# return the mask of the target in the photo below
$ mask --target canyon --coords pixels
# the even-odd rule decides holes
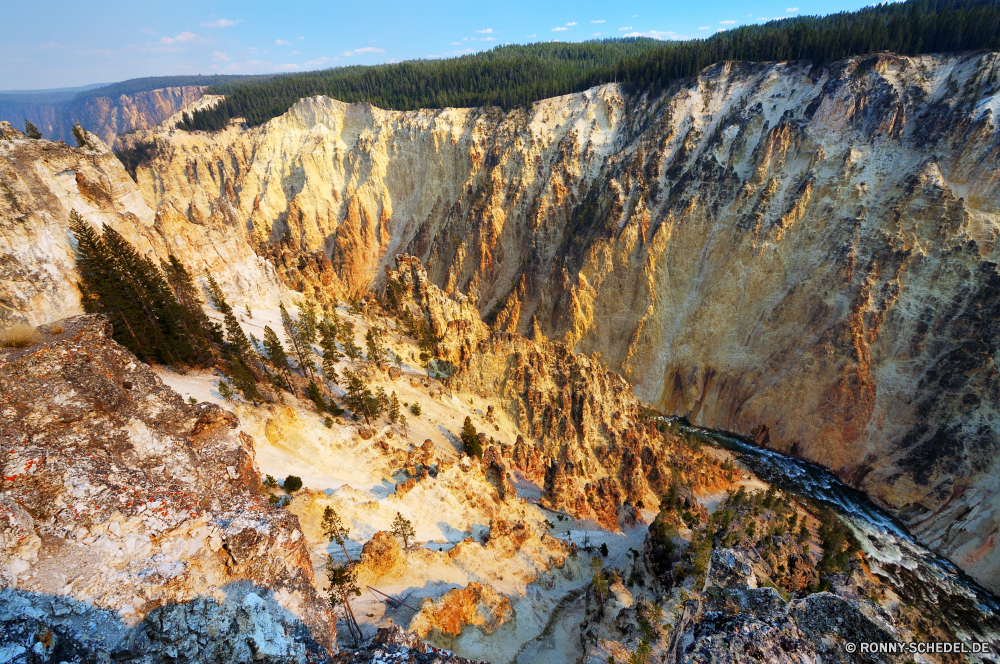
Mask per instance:
[[[630,529],[642,516],[632,505],[651,501],[666,488],[662,457],[644,451],[641,404],[823,466],[898,517],[916,537],[993,591],[1000,590],[998,443],[1000,278],[996,240],[1000,227],[997,54],[908,57],[882,54],[829,63],[718,64],[656,96],[638,95],[613,84],[537,103],[529,109],[451,109],[396,112],[314,96],[258,128],[233,124],[221,133],[183,132],[169,122],[116,139],[124,145],[151,144],[153,156],[130,176],[96,133],[82,149],[27,139],[6,122],[0,130],[0,323],[48,323],[80,312],[68,216],[73,208],[92,223],[113,226],[144,253],[162,261],[174,254],[196,274],[211,272],[236,306],[263,309],[307,298],[330,308],[402,282],[413,306],[442,334],[436,351],[448,388],[496,402],[511,449],[489,456],[483,482],[511,471],[538,485],[541,504],[613,529]]]

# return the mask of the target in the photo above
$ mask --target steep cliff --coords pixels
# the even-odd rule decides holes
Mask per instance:
[[[203,88],[196,86],[179,86],[119,95],[115,97],[85,95],[82,100],[48,103],[33,103],[0,97],[0,119],[9,121],[20,128],[24,119],[29,120],[41,130],[46,138],[73,143],[72,126],[77,123],[97,135],[107,144],[113,144],[118,136],[139,130],[150,129],[162,123],[173,115],[201,98]]]
[[[75,148],[42,140],[28,140],[8,123],[0,121],[0,322],[24,320],[38,324],[81,312],[68,214],[74,208],[96,227],[106,224],[123,234],[137,249],[159,261],[174,253],[197,275],[210,270],[238,302],[275,302],[284,290],[272,267],[249,248],[239,219],[221,209],[209,220],[190,220],[167,209],[152,210],[120,163],[99,138],[90,133],[90,148]]]
[[[998,412],[998,222],[996,53],[902,58],[885,53],[816,67],[803,63],[719,64],[655,98],[625,95],[614,85],[537,103],[529,110],[453,109],[399,113],[312,97],[259,128],[208,135],[173,132],[162,156],[138,175],[147,201],[193,220],[216,218],[229,208],[249,229],[252,247],[272,259],[286,284],[321,299],[351,295],[382,281],[388,258],[403,250],[424,260],[432,281],[451,293],[462,292],[496,329],[561,340],[580,353],[596,352],[631,383],[640,399],[703,425],[724,428],[829,467],[897,513],[924,539],[997,588]]]
[[[530,110],[454,109],[402,113],[311,97],[261,127],[206,134],[164,128],[138,134],[162,141],[161,155],[137,173],[148,207],[137,205],[139,219],[159,218],[168,230],[144,235],[168,243],[182,230],[190,262],[229,277],[231,290],[267,294],[275,274],[292,288],[327,303],[383,283],[390,258],[403,251],[424,260],[431,281],[450,294],[460,294],[498,331],[517,331],[599,357],[628,381],[642,400],[699,424],[735,431],[776,449],[823,464],[900,515],[919,536],[996,590],[1000,375],[997,371],[998,221],[997,54],[975,53],[952,56],[900,57],[884,54],[828,64],[719,64],[655,97],[627,95],[613,85],[537,103]],[[41,149],[42,144],[0,140],[14,201],[20,201],[19,181],[40,168],[15,159]],[[40,221],[23,237],[14,215],[42,213],[14,211],[8,196],[0,206],[13,256],[48,226]],[[59,269],[36,270],[40,284],[72,279],[65,252]],[[18,313],[41,295],[26,285],[5,298]],[[52,147],[68,163],[94,162],[85,152]],[[66,171],[62,166],[41,174],[50,192]],[[56,259],[29,254],[23,264],[55,266]],[[49,302],[73,301],[66,284]]]
[[[162,661],[167,654],[179,661],[303,662],[308,649],[318,655],[335,648],[336,626],[328,603],[318,593],[306,541],[293,514],[267,505],[258,492],[261,480],[254,463],[254,440],[240,430],[237,418],[213,404],[190,405],[115,341],[104,317],[82,315],[39,328],[38,344],[0,351],[0,608],[6,654],[13,658],[31,649],[38,657],[29,661]]]

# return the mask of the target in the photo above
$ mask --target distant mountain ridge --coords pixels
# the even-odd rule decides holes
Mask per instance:
[[[211,75],[148,77],[107,84],[94,84],[72,88],[60,88],[33,91],[23,90],[0,91],[0,120],[6,120],[18,127],[23,127],[26,118],[42,131],[44,137],[54,140],[72,141],[72,126],[78,122],[109,144],[113,144],[118,136],[132,131],[154,127],[172,115],[201,97],[202,90],[208,86],[231,83],[238,79],[259,79],[264,77]]]

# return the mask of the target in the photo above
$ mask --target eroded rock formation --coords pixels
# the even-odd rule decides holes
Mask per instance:
[[[4,643],[9,647],[41,648],[44,654],[79,655],[88,661],[111,657],[117,661],[154,662],[169,652],[182,661],[301,661],[310,648],[316,655],[335,648],[336,626],[328,604],[317,592],[309,552],[294,514],[268,506],[258,493],[261,480],[255,468],[253,442],[233,415],[211,404],[189,405],[115,341],[103,316],[79,316],[40,329],[43,341],[22,349],[0,349],[0,585],[3,589],[0,628],[12,638]],[[53,634],[51,642],[37,636]]]
[[[193,244],[219,230],[234,259],[224,261],[251,284],[263,284],[260,256],[293,288],[328,304],[384,283],[384,270],[401,251],[424,260],[430,281],[480,313],[497,330],[557,341],[578,352],[596,354],[630,383],[641,400],[700,424],[750,435],[762,444],[822,464],[902,517],[921,538],[996,590],[1000,376],[997,371],[998,219],[996,53],[912,57],[882,54],[829,63],[718,64],[654,97],[626,95],[614,84],[538,103],[528,110],[451,109],[402,113],[311,97],[257,129],[233,127],[214,135],[159,129],[148,134],[165,142],[162,154],[137,172],[148,206]],[[22,161],[3,175],[18,199],[19,181],[34,167]],[[0,198],[5,233],[19,249],[28,239],[6,230],[17,213]],[[66,209],[51,206],[51,225],[64,223]],[[25,298],[4,296],[13,311],[23,311]],[[52,264],[50,258],[30,255],[27,265]],[[15,139],[4,155],[26,149]]]

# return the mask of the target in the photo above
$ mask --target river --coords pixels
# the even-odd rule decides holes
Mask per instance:
[[[929,550],[912,536],[901,522],[886,513],[861,493],[845,485],[830,472],[792,457],[758,447],[736,436],[681,424],[682,431],[702,438],[706,443],[731,451],[745,467],[762,479],[789,493],[807,498],[834,509],[855,534],[869,562],[872,572],[893,585],[898,595],[911,603],[934,606],[960,641],[991,642],[994,652],[1000,653],[1000,599],[956,567],[953,563]],[[1000,662],[1000,657],[987,655],[979,661]]]

